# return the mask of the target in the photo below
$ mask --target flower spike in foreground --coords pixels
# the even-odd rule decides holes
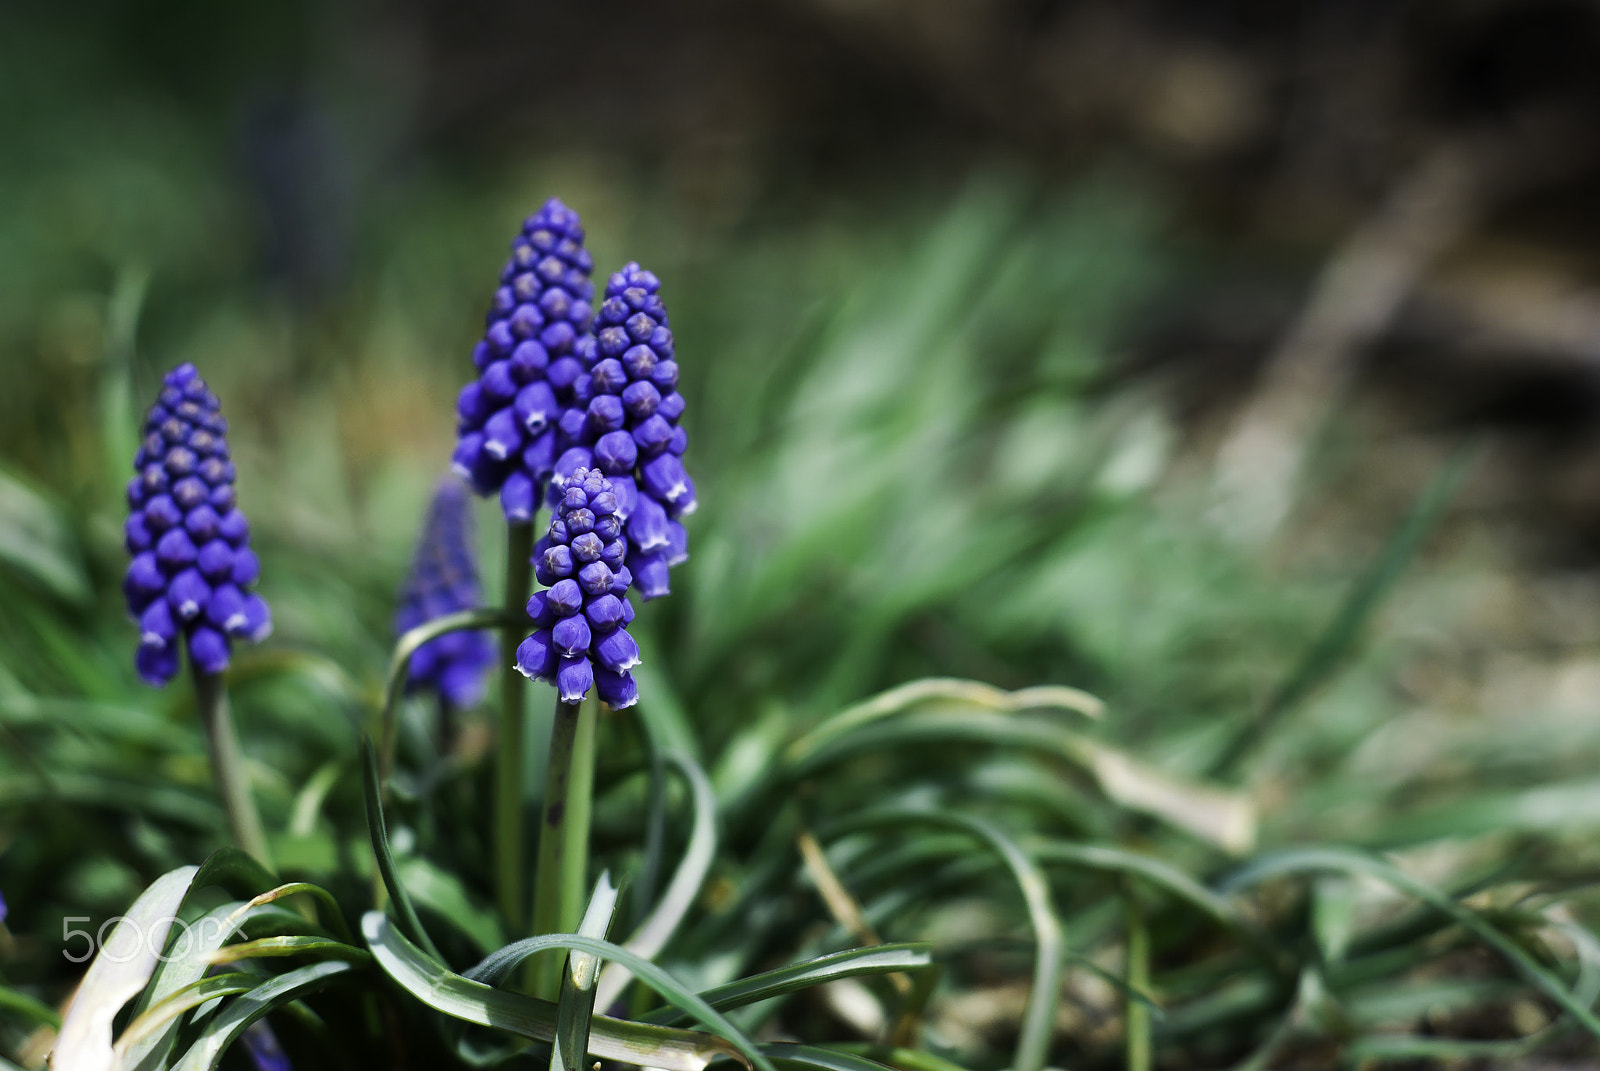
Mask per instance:
[[[635,615],[626,594],[632,578],[624,562],[627,550],[612,483],[596,468],[575,471],[566,482],[547,536],[536,544],[533,562],[536,578],[549,588],[528,600],[527,610],[537,629],[517,650],[517,668],[527,676],[552,682],[558,687],[562,703],[578,703],[593,684],[601,700],[616,709],[632,705],[637,699],[637,689],[630,670],[639,663],[639,648],[625,628]]]
[[[397,635],[443,616],[482,605],[469,500],[460,481],[448,476],[437,488],[429,508],[411,568],[401,592],[401,603],[394,622]],[[436,638],[419,647],[410,658],[407,682],[408,691],[431,690],[457,709],[474,705],[483,695],[485,673],[494,659],[494,644],[488,633],[480,631],[456,631]]]
[[[572,403],[572,386],[584,369],[573,353],[575,345],[589,334],[592,311],[591,261],[578,215],[554,198],[526,222],[515,242],[488,312],[486,333],[472,354],[480,377],[462,389],[458,398],[458,444],[453,457],[455,469],[481,496],[498,491],[509,524],[530,522],[543,484],[550,476],[556,456],[556,428],[563,409]]]
[[[272,631],[267,603],[252,591],[260,565],[250,546],[249,522],[235,504],[235,468],[229,459],[226,421],[219,413],[219,403],[190,363],[167,373],[158,401],[147,413],[144,439],[133,462],[137,475],[128,485],[129,516],[125,528],[125,542],[132,559],[123,582],[128,608],[142,631],[136,661],[141,678],[158,687],[172,680],[179,668],[179,636],[186,638],[192,661],[205,674],[219,674],[228,667],[233,639],[260,641]]]
[[[570,439],[555,468],[555,485],[580,467],[597,467],[614,482],[629,543],[627,563],[641,597],[648,600],[669,594],[669,568],[687,559],[687,535],[680,519],[696,508],[695,488],[681,461],[688,435],[679,424],[686,403],[677,389],[678,373],[673,340],[657,277],[633,262],[611,276],[595,324],[595,337],[579,347],[590,373],[577,382],[574,399],[584,407],[564,414],[561,431]],[[559,494],[559,486],[551,488],[552,500]]]

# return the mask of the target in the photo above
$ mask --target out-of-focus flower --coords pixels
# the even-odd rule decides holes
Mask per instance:
[[[226,420],[220,415],[218,401],[190,363],[168,372],[157,402],[147,413],[144,438],[133,463],[137,474],[126,489],[130,511],[125,527],[125,544],[132,558],[123,582],[128,607],[142,634],[135,662],[142,679],[161,687],[176,675],[179,665],[179,637],[186,637],[191,659],[199,670],[212,675],[227,669],[233,639],[260,641],[271,632],[271,617],[266,602],[252,590],[259,576],[259,561],[250,547],[249,524],[235,503],[235,468],[229,459]]]
[[[678,424],[686,405],[677,389],[678,369],[667,313],[659,295],[659,279],[631,262],[609,279],[605,298],[595,319],[595,335],[581,343],[578,351],[589,372],[575,383],[574,404],[561,418],[564,451],[557,460],[550,498],[555,499],[568,474],[593,466],[606,474],[615,487],[629,545],[627,562],[639,594],[647,600],[669,594],[669,568],[687,559],[687,535],[680,519],[696,507],[695,488],[682,463],[688,433]]]
[[[452,477],[440,482],[428,510],[409,574],[401,591],[395,626],[397,635],[449,614],[481,606],[482,601],[473,537],[471,510],[463,485]],[[410,658],[407,682],[408,691],[432,690],[457,708],[474,705],[483,695],[485,673],[495,658],[492,637],[484,631],[457,631],[436,638],[419,647]]]
[[[593,684],[601,700],[615,708],[631,706],[638,698],[631,668],[639,663],[639,648],[625,628],[635,614],[626,594],[632,578],[625,562],[627,550],[613,485],[598,469],[581,469],[568,476],[547,536],[536,543],[533,560],[536,579],[548,588],[531,596],[526,608],[537,629],[518,647],[516,667],[527,676],[555,683],[564,702],[579,702]]]
[[[591,257],[583,244],[584,234],[578,215],[554,198],[526,222],[515,242],[487,316],[487,330],[472,354],[479,376],[461,391],[457,401],[458,443],[452,459],[456,470],[481,495],[498,492],[507,521],[529,523],[538,504],[541,488],[552,472],[557,450],[556,428],[564,408],[572,403],[572,386],[585,369],[573,349],[589,333],[592,316]]]

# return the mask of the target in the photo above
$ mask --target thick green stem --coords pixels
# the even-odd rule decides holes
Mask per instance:
[[[502,634],[501,664],[502,672],[500,727],[497,749],[495,832],[496,901],[510,932],[521,933],[523,894],[523,847],[522,808],[524,779],[523,760],[525,727],[524,678],[515,665],[517,648],[521,641],[521,629],[507,624]],[[505,613],[509,622],[523,619],[531,582],[532,524],[508,525],[505,598]]]
[[[584,906],[593,785],[598,704],[593,700],[580,703],[558,702],[552,729],[544,802],[542,808],[531,927],[535,935],[575,932]],[[560,957],[547,956],[533,962],[527,979],[531,993],[552,1000],[559,993],[562,961]]]
[[[271,870],[275,870],[250,789],[243,753],[233,724],[226,688],[220,675],[203,672],[191,656],[190,663],[200,717],[206,736],[211,767],[217,790],[225,811],[231,834],[237,845]]]

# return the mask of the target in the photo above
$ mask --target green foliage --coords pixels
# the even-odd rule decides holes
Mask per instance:
[[[0,202],[23,206],[0,248],[0,350],[16,392],[0,399],[0,880],[15,941],[0,932],[0,1052],[27,1060],[83,969],[63,960],[54,930],[69,915],[93,926],[154,888],[204,941],[152,965],[103,1023],[131,1068],[208,1067],[264,1015],[301,1071],[405,1056],[418,1067],[613,1059],[697,1070],[716,1056],[759,1066],[865,1071],[1111,1065],[1126,1001],[1144,1006],[1155,1063],[1272,1065],[1284,1052],[1326,1045],[1353,1059],[1524,1055],[1596,1031],[1591,726],[1447,735],[1432,752],[1453,776],[1396,775],[1370,743],[1391,739],[1398,704],[1388,686],[1403,647],[1378,619],[1383,596],[1437,605],[1458,564],[1402,578],[1448,501],[1449,475],[1369,560],[1352,555],[1316,576],[1267,565],[1226,544],[1174,467],[1180,436],[1143,385],[1111,386],[1111,359],[1128,327],[1162,288],[1185,277],[1162,231],[1159,198],[1110,175],[1044,190],[1011,177],[707,237],[687,253],[669,224],[632,224],[648,192],[620,186],[592,214],[580,189],[542,191],[553,171],[477,191],[421,175],[396,203],[364,209],[371,236],[337,305],[313,312],[261,296],[243,252],[246,210],[197,139],[144,100],[115,120],[88,101],[57,117],[95,156],[53,156],[48,134],[11,109],[2,121],[35,167],[0,175]],[[388,622],[422,501],[449,451],[450,398],[461,378],[499,237],[533,183],[543,192],[559,192],[585,213],[598,245],[627,246],[665,279],[682,358],[702,510],[673,597],[641,610],[637,714],[609,716],[602,725],[591,876],[614,873],[621,896],[577,935],[527,937],[492,907],[488,717],[468,717],[461,748],[434,753],[422,704],[403,698],[401,663],[421,632],[394,646]],[[132,629],[121,619],[121,473],[136,401],[165,366],[201,363],[234,420],[241,494],[251,504],[278,636],[260,650],[240,651],[230,686],[282,880],[235,852],[211,853],[225,838],[191,698],[149,690],[131,672]],[[535,950],[576,951],[560,1001],[517,993],[512,963]],[[1451,1030],[1488,1008],[1531,1009],[1537,1032],[1497,1025],[1492,1040],[1423,1036]],[[1122,953],[1130,931],[1149,945],[1130,985]],[[503,555],[499,529],[483,524],[489,568]],[[435,629],[500,621],[497,611],[468,614]],[[505,972],[498,986],[469,969],[486,961]]]

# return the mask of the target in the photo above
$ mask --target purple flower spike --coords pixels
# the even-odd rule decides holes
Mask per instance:
[[[577,214],[554,198],[523,224],[492,300],[484,334],[472,357],[480,377],[461,391],[457,404],[458,444],[453,459],[455,468],[481,496],[500,491],[503,510],[509,523],[529,523],[545,482],[552,476],[557,456],[556,424],[566,410],[578,404],[578,388],[585,375],[584,363],[573,355],[592,343],[592,261],[584,245],[584,232]]]
[[[190,363],[166,374],[158,401],[147,411],[143,442],[134,460],[135,479],[128,487],[129,514],[123,533],[132,558],[123,582],[128,608],[141,630],[136,666],[142,680],[159,687],[178,674],[181,636],[186,640],[192,661],[202,673],[217,674],[228,668],[232,638],[259,640],[270,630],[270,615],[264,601],[248,590],[256,581],[260,566],[249,546],[249,522],[235,506],[234,471],[218,401]]]
[[[637,689],[629,670],[639,662],[639,647],[625,629],[633,614],[626,596],[631,574],[619,562],[615,569],[604,560],[608,553],[619,559],[623,552],[617,497],[610,480],[598,469],[579,468],[566,479],[547,535],[534,550],[536,573],[551,587],[528,600],[527,613],[537,629],[518,648],[517,668],[526,675],[556,684],[563,702],[577,702],[594,686],[602,700],[616,709],[637,701]],[[600,533],[608,533],[613,540],[607,544]]]
[[[549,500],[554,505],[569,474],[580,467],[597,466],[614,482],[621,519],[626,522],[627,560],[639,579],[638,592],[646,600],[669,594],[669,569],[687,559],[687,537],[677,520],[695,508],[695,488],[680,459],[687,445],[687,432],[678,424],[686,404],[677,390],[678,371],[667,313],[659,295],[659,278],[632,262],[611,277],[595,318],[593,342],[574,348],[588,371],[586,402],[575,399],[557,422],[563,453],[554,470]]]
[[[439,483],[429,508],[407,580],[401,591],[400,606],[394,621],[397,636],[439,617],[481,605],[470,504],[459,480],[447,479]],[[452,632],[429,641],[414,653],[408,668],[407,691],[433,691],[456,708],[472,706],[483,696],[485,673],[495,658],[492,638],[487,632]],[[527,493],[531,518],[532,486],[521,473],[514,473]],[[503,499],[519,481],[509,479],[502,490]]]

